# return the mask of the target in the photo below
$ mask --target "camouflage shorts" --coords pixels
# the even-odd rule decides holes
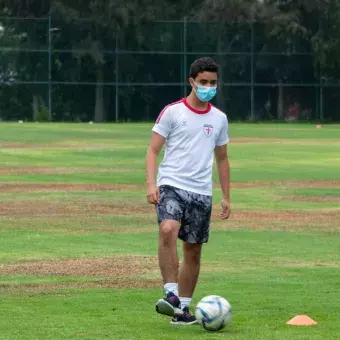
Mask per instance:
[[[156,208],[158,220],[158,224],[165,220],[175,220],[180,222],[180,228],[178,236],[180,239],[188,243],[208,243],[210,222],[212,206],[212,197],[191,192],[176,188],[168,185],[160,186],[160,202]]]

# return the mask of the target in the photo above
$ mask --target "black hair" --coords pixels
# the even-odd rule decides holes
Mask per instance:
[[[195,79],[198,75],[199,73],[206,72],[211,72],[218,73],[219,69],[218,65],[212,58],[208,57],[205,57],[197,59],[191,64],[190,68],[190,72],[189,77]]]

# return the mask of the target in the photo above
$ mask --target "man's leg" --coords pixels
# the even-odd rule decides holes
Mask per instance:
[[[180,266],[179,275],[179,292],[181,308],[183,310],[183,314],[173,318],[170,324],[183,325],[190,325],[198,323],[195,316],[190,314],[189,307],[193,293],[195,289],[198,278],[200,267],[200,261],[202,244],[199,243],[191,244],[183,242],[183,259]]]
[[[183,241],[183,260],[180,267],[179,274],[179,293],[181,297],[192,297],[194,290],[196,286],[199,274],[200,268],[200,263],[202,244],[190,244]]]
[[[188,325],[197,323],[195,316],[190,314],[189,309],[191,299],[195,289],[199,275],[202,244],[208,242],[211,211],[211,197],[193,193],[189,193],[185,196],[189,196],[189,203],[184,210],[181,228],[180,228],[178,237],[183,241],[183,260],[180,267],[179,274],[179,296],[183,313],[183,315],[173,318],[171,323],[181,325]]]
[[[170,186],[160,186],[160,201],[156,208],[159,225],[159,246],[158,253],[159,265],[164,283],[164,289],[166,294],[165,298],[158,300],[156,307],[156,311],[159,313],[171,316],[184,314],[180,307],[180,301],[178,297],[178,276],[179,262],[177,254],[177,239],[183,212],[182,201],[178,193],[178,189]]]
[[[181,304],[182,308],[189,307],[193,293],[195,289],[199,275],[202,244],[199,243],[191,244],[183,242],[183,260],[180,267],[179,274],[179,295],[181,300]]]
[[[178,233],[180,226],[179,222],[172,220],[165,220],[160,224],[159,235],[159,244],[158,257],[159,265],[161,272],[163,278],[164,284],[171,283],[178,283],[178,274],[179,262],[177,254],[177,239]],[[175,292],[177,296],[179,291]]]
[[[156,311],[161,314],[172,316],[183,314],[178,296],[178,276],[179,262],[177,254],[177,239],[180,226],[179,222],[172,220],[165,220],[161,222],[159,232],[159,250],[158,254],[159,264],[164,284],[164,289],[166,294],[165,298],[158,300],[156,307]]]

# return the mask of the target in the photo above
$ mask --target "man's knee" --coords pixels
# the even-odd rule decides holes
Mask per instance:
[[[176,243],[177,237],[178,236],[179,224],[177,221],[171,220],[164,220],[160,225],[160,241],[165,245],[173,243]]]

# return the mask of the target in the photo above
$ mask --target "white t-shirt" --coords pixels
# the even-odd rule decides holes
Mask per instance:
[[[204,195],[212,196],[212,174],[214,147],[224,145],[229,142],[228,131],[228,123],[227,116],[222,112],[210,104],[205,111],[199,111],[191,107],[185,98],[177,102],[166,106],[159,115],[155,124],[152,130],[157,133],[166,138],[166,145],[164,157],[159,167],[157,179],[157,185],[170,185],[174,187]]]

